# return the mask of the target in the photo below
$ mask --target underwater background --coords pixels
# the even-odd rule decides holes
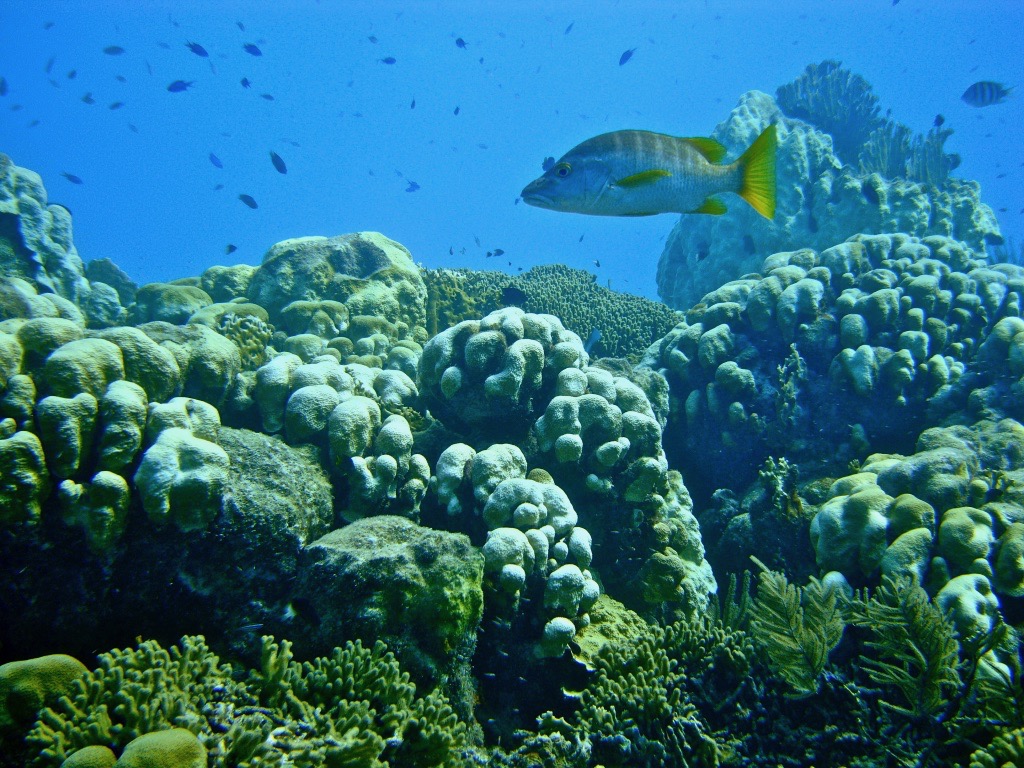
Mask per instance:
[[[1024,250],[1020,3],[740,2],[505,4],[323,3],[20,3],[0,10],[0,766],[299,766],[1024,766]],[[770,136],[776,191],[772,217],[724,191],[724,215],[583,216],[540,209],[524,187],[585,139],[626,128],[688,137],[710,166],[741,157],[758,136]],[[640,189],[668,172],[642,167],[618,186]]]

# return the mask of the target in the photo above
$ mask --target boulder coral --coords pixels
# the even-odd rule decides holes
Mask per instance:
[[[823,250],[858,233],[902,233],[921,238],[940,236],[963,242],[969,249],[983,253],[987,245],[1003,241],[993,210],[982,202],[978,184],[951,178],[927,184],[860,171],[855,159],[836,157],[832,137],[819,128],[786,115],[770,95],[754,91],[744,94],[728,118],[716,127],[711,136],[738,155],[769,124],[775,124],[778,136],[778,213],[773,221],[767,221],[745,206],[737,205],[730,216],[689,218],[677,224],[669,235],[658,265],[658,294],[670,307],[684,309],[699,302],[702,296],[744,274],[756,271],[767,254],[804,248]]]
[[[155,442],[145,452],[133,480],[147,515],[152,522],[161,526],[170,523],[183,532],[205,529],[220,511],[229,465],[228,456],[219,445],[195,436],[191,432],[179,427],[171,427],[160,432]]]

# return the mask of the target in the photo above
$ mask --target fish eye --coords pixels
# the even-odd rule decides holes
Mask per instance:
[[[571,166],[567,163],[563,162],[559,163],[554,167],[555,175],[560,178],[564,178],[568,176],[571,172]]]

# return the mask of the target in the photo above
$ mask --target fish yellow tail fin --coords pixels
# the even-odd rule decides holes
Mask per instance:
[[[773,219],[776,206],[776,154],[777,146],[776,127],[773,123],[767,127],[737,161],[742,173],[742,180],[739,194],[760,214],[766,218]]]

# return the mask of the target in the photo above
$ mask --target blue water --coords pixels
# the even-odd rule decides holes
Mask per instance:
[[[516,206],[517,193],[540,172],[542,160],[602,131],[639,128],[683,135],[707,135],[725,118],[741,94],[753,88],[771,93],[800,74],[806,65],[832,57],[868,80],[894,119],[924,133],[938,112],[955,131],[945,148],[963,157],[955,176],[978,180],[1007,237],[1024,240],[1024,91],[993,107],[973,110],[958,97],[976,79],[1024,85],[1020,30],[1024,27],[1024,2],[848,0],[833,2],[738,0],[620,3],[475,3],[291,2],[47,2],[20,0],[0,7],[0,72],[11,89],[0,101],[0,151],[42,175],[52,200],[73,211],[75,244],[84,260],[109,256],[140,283],[195,275],[213,264],[258,263],[270,244],[290,237],[378,230],[407,246],[422,265],[518,270],[554,261],[594,271],[602,284],[655,298],[655,268],[675,214],[638,219],[584,217]],[[287,161],[288,175],[278,174],[269,159],[271,149]],[[172,94],[165,89],[174,80],[196,81],[188,91]],[[208,60],[187,50],[189,40],[207,48]],[[253,211],[238,200],[238,194],[250,194],[260,206]],[[245,42],[259,45],[261,58],[242,51]],[[62,171],[82,178],[80,187],[59,176]],[[126,49],[119,57],[102,52],[113,44]],[[620,67],[620,55],[633,47],[636,54]],[[499,247],[507,256],[487,259],[485,253]],[[210,164],[210,152],[222,159],[223,170]]]

